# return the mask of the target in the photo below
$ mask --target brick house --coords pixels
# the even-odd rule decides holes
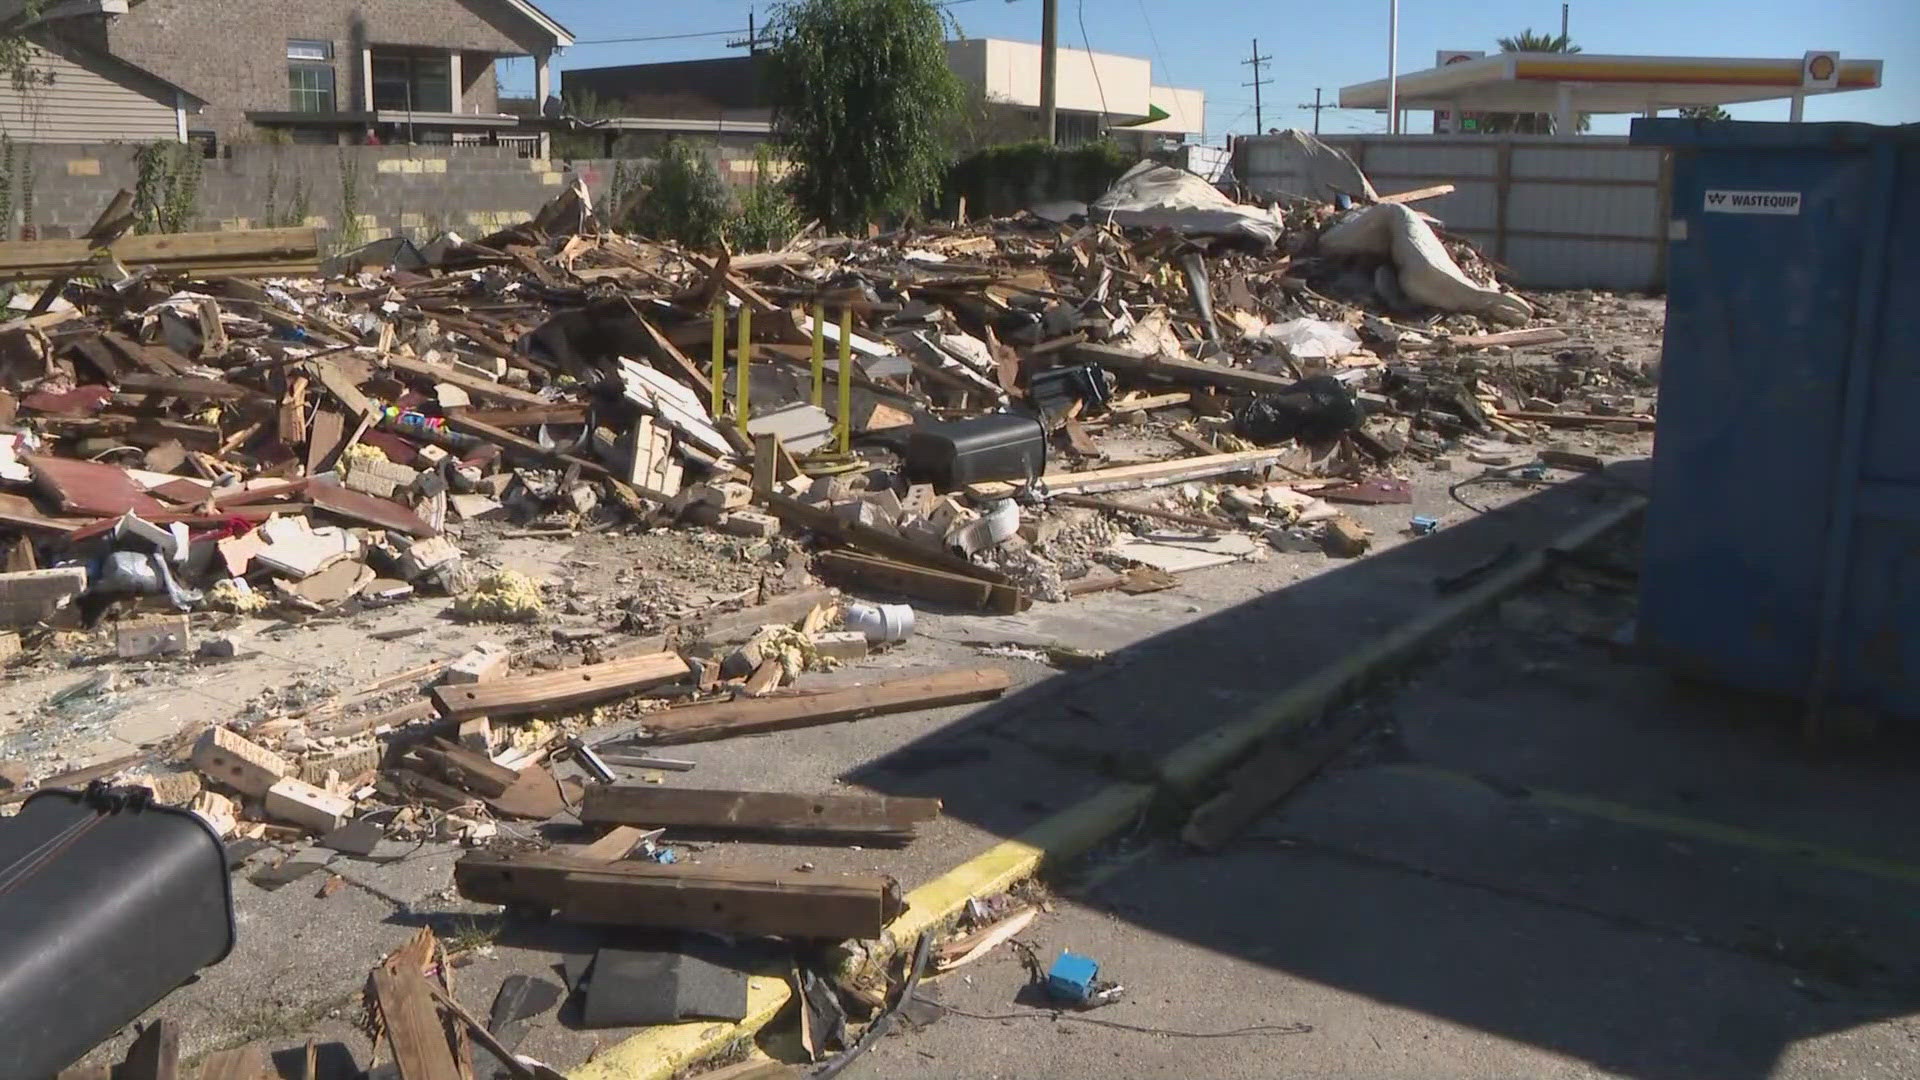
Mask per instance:
[[[503,58],[530,57],[535,63],[537,99],[551,92],[551,56],[574,41],[571,32],[526,0],[126,0],[50,0],[29,33],[47,54],[86,71],[31,88],[37,120],[28,136],[42,142],[100,138],[99,80],[112,80],[129,111],[138,96],[177,111],[177,135],[214,142],[287,140],[298,143],[442,143],[484,141],[519,126],[519,118],[500,114],[495,63]],[[0,130],[29,128],[0,106]],[[91,103],[70,99],[84,82],[91,87]],[[61,135],[62,117],[72,117],[74,134]],[[150,138],[151,120],[128,137]],[[18,9],[20,0],[0,0],[0,19],[8,6]],[[81,115],[96,117],[92,127],[81,133]]]

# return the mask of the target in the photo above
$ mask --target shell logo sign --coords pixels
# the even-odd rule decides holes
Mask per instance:
[[[1809,51],[1803,56],[1802,73],[1802,88],[1810,90],[1837,90],[1839,83],[1840,53],[1831,51]]]

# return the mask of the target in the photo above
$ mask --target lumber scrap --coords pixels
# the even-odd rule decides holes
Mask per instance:
[[[900,838],[910,837],[918,823],[938,818],[941,806],[939,799],[849,794],[808,795],[795,793],[673,788],[642,784],[638,785],[594,785],[587,790],[579,815],[583,823],[696,829],[700,830],[819,834],[885,835]]]
[[[1387,195],[1379,196],[1376,202],[1386,204],[1408,204],[1453,193],[1457,188],[1450,182]]]
[[[1066,352],[1074,362],[1093,363],[1112,370],[1158,377],[1177,382],[1254,392],[1280,392],[1291,387],[1296,380],[1281,376],[1204,362],[1178,359],[1142,353],[1107,345],[1084,343],[1069,347]]]
[[[146,266],[173,273],[237,275],[262,271],[293,276],[315,274],[318,269],[318,233],[312,226],[281,229],[234,230],[219,232],[133,235],[118,237],[106,249],[114,260],[133,270]],[[99,256],[98,240],[84,239],[0,242],[0,280],[90,276]]]
[[[1048,473],[1037,482],[1049,495],[1086,494],[1157,487],[1252,470],[1277,462],[1288,453],[1287,448],[1260,448],[1079,472]],[[1017,491],[1018,485],[1001,482],[986,482],[969,486],[969,491],[980,498],[1005,498]]]
[[[911,597],[953,606],[1001,614],[1013,614],[1021,610],[1020,595],[1016,589],[971,577],[850,551],[834,550],[816,556],[816,568],[823,577],[848,586]]]
[[[1569,335],[1565,330],[1549,327],[1541,327],[1482,334],[1460,335],[1449,339],[1456,347],[1479,348],[1504,345],[1514,346],[1557,343],[1568,339]]]
[[[662,652],[597,664],[476,684],[438,686],[432,690],[435,706],[444,718],[462,720],[484,715],[494,720],[579,708],[637,692],[685,677],[690,670],[686,662],[676,653]]]
[[[454,864],[455,886],[463,898],[482,903],[529,906],[554,911],[566,920],[589,923],[822,939],[877,938],[903,907],[898,885],[892,878],[873,876],[840,877],[628,861],[610,864],[550,853],[495,854],[475,851]]]
[[[1502,411],[1492,415],[1504,420],[1533,422],[1551,426],[1574,427],[1602,426],[1610,424],[1631,424],[1642,430],[1654,430],[1657,423],[1654,418],[1629,416],[1612,416],[1528,411]]]
[[[844,722],[897,712],[977,702],[997,698],[1011,686],[1011,675],[1000,668],[967,668],[896,678],[869,685],[685,706],[649,715],[643,740],[658,745],[680,744]]]
[[[381,357],[386,366],[394,370],[459,387],[477,399],[494,401],[510,407],[549,407],[552,403],[539,395],[512,387],[503,383],[445,365],[434,364],[394,354]]]
[[[976,566],[966,559],[942,550],[929,547],[875,527],[842,520],[829,511],[813,506],[775,491],[758,498],[770,511],[787,523],[832,537],[844,544],[886,558],[1012,587],[1012,580],[999,572]],[[1024,610],[1032,601],[1020,592],[1017,610]]]
[[[372,979],[388,1043],[392,1051],[402,1080],[466,1080],[456,1062],[439,1017],[433,996],[423,975],[409,964],[374,968]]]

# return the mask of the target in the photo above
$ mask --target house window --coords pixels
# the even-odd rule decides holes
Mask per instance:
[[[384,111],[430,112],[452,112],[451,66],[447,55],[376,54],[372,60],[374,108]]]
[[[288,40],[287,50],[289,79],[289,107],[291,111],[305,113],[330,113],[335,111],[335,74],[332,62],[333,53],[331,41]]]

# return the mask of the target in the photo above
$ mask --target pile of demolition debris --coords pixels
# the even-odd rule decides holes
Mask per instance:
[[[1188,174],[1142,163],[1104,200],[1061,222],[1034,215],[852,238],[804,233],[776,253],[710,256],[605,230],[577,184],[523,225],[470,241],[385,242],[335,261],[332,278],[274,277],[293,254],[232,256],[205,238],[180,237],[172,250],[209,250],[209,265],[122,266],[86,246],[67,263],[20,261],[56,281],[13,305],[34,312],[0,324],[0,506],[9,650],[48,653],[109,631],[119,657],[242,652],[241,643],[195,630],[261,611],[294,618],[446,595],[461,618],[512,623],[542,618],[540,583],[476,565],[471,544],[505,528],[558,537],[617,528],[709,530],[782,545],[797,573],[688,620],[555,634],[557,648],[517,654],[497,643],[279,714],[166,739],[142,754],[41,780],[41,788],[117,777],[194,808],[234,843],[232,862],[263,887],[280,887],[339,858],[381,858],[433,838],[470,844],[455,881],[466,899],[554,911],[573,921],[830,941],[879,938],[902,902],[893,880],[705,867],[675,858],[678,835],[751,833],[905,844],[939,801],[622,783],[616,765],[661,777],[692,768],[658,748],[995,698],[1011,684],[1000,668],[908,672],[873,683],[796,687],[796,680],[910,635],[911,607],[855,602],[848,593],[1000,614],[1101,589],[1164,589],[1175,572],[1276,547],[1357,556],[1370,540],[1339,504],[1410,502],[1409,468],[1454,452],[1502,469],[1552,426],[1650,429],[1652,371],[1598,349],[1520,353],[1569,341],[1476,252],[1398,201],[1238,206]],[[380,1008],[425,994],[432,948],[425,944],[375,973]],[[584,822],[579,844],[556,844],[523,824]],[[1563,452],[1550,466],[1597,468],[1597,460]],[[1152,501],[1119,502],[1115,493],[1159,488]],[[800,987],[811,1009],[834,999]]]

